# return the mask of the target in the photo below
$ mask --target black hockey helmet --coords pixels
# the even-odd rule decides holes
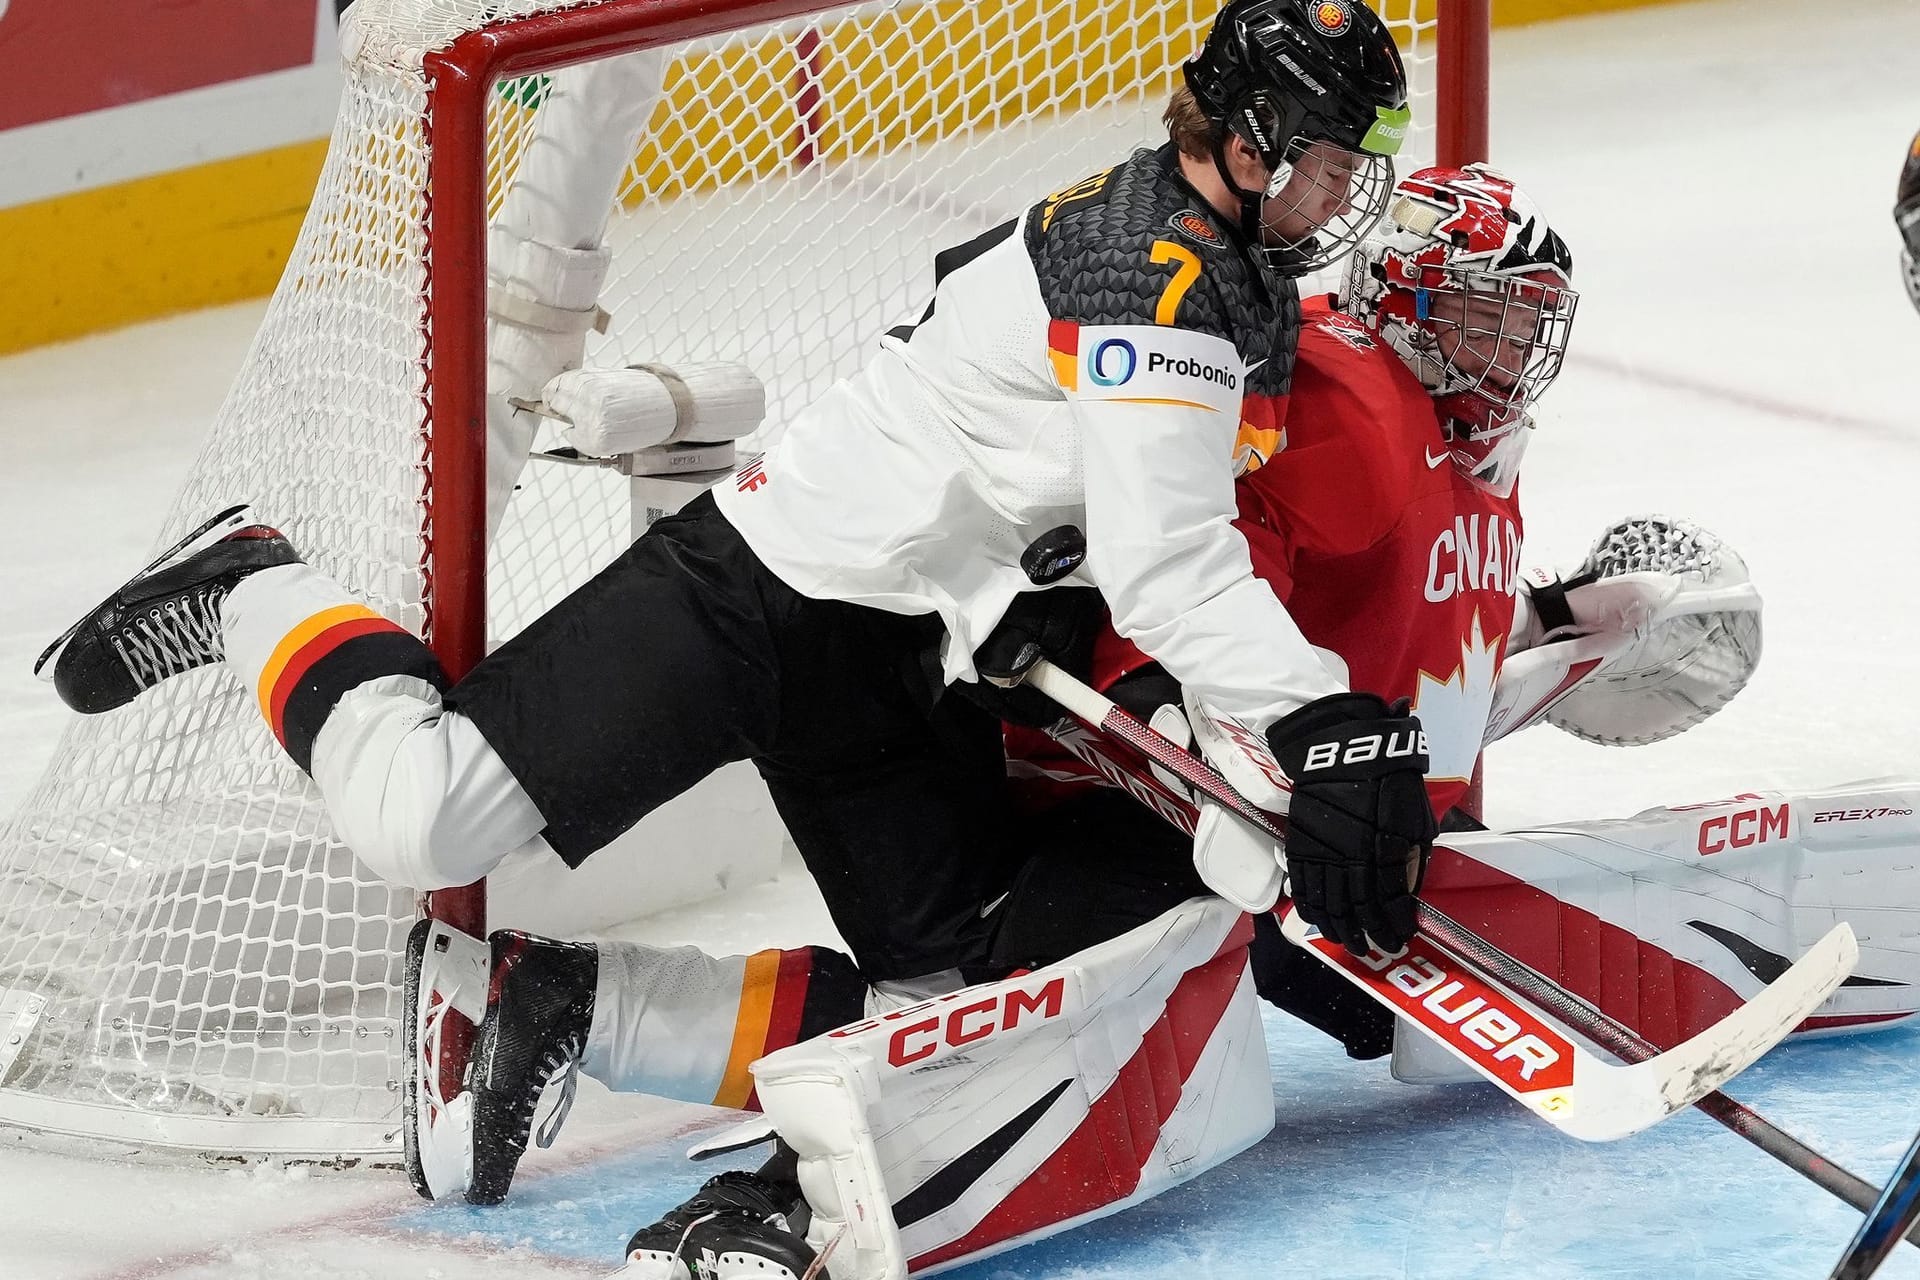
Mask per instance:
[[[1184,79],[1204,115],[1221,127],[1214,160],[1230,190],[1240,197],[1250,238],[1267,244],[1280,269],[1296,274],[1323,265],[1358,242],[1382,212],[1393,181],[1391,157],[1398,152],[1409,122],[1405,71],[1392,35],[1380,18],[1360,0],[1230,0],[1217,16],[1201,51],[1184,65]],[[1278,196],[1301,166],[1302,158],[1315,143],[1319,152],[1348,153],[1338,168],[1354,170],[1342,211],[1310,232],[1275,236],[1271,224],[1259,235],[1262,200]],[[1227,134],[1240,137],[1255,149],[1274,176],[1265,192],[1249,192],[1233,182],[1224,155]]]
[[[1916,134],[1909,148],[1899,179],[1893,216],[1903,238],[1902,277],[1909,296],[1916,308],[1920,310],[1920,134]]]

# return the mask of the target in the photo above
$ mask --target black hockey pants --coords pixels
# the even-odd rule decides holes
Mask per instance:
[[[1003,758],[999,722],[960,698],[933,699],[919,670],[923,652],[942,634],[936,620],[800,596],[767,570],[706,494],[677,515],[661,520],[616,561],[481,663],[446,696],[448,705],[473,721],[548,822],[544,837],[571,866],[728,761],[753,760],[864,975],[871,981],[916,977],[954,967],[978,975],[990,941],[989,908],[1010,885]],[[660,857],[701,857],[699,849],[673,849]]]

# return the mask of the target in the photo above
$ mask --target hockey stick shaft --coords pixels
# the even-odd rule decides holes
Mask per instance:
[[[1285,840],[1284,819],[1253,806],[1206,763],[1153,730],[1119,706],[1044,659],[1028,673],[1025,680],[1090,728],[1120,741],[1247,820],[1278,842]],[[1513,988],[1624,1061],[1635,1064],[1657,1056],[1658,1049],[1636,1033],[1423,902],[1418,907],[1419,929],[1473,966]],[[1872,1186],[1717,1089],[1696,1100],[1695,1105],[1725,1127],[1854,1208],[1868,1213],[1880,1193]],[[1135,777],[1142,790],[1164,792],[1155,782]],[[1108,759],[1108,766],[1125,771],[1126,765]],[[1166,817],[1163,805],[1153,806]]]
[[[1879,1198],[1871,1209],[1831,1275],[1829,1280],[1865,1280],[1874,1275],[1901,1238],[1912,1240],[1915,1224],[1920,1221],[1920,1137],[1916,1137]]]

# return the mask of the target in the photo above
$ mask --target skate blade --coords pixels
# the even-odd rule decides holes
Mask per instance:
[[[802,1280],[791,1269],[753,1254],[724,1251],[704,1258],[704,1266],[697,1276],[682,1259],[654,1250],[631,1253],[626,1263],[619,1271],[610,1274],[608,1280],[743,1280]]]
[[[489,946],[437,920],[417,921],[409,937],[403,1006],[406,1076],[402,1097],[404,1148],[410,1180],[423,1199],[443,1199],[465,1193],[472,1181],[473,1099],[469,1091],[445,1098],[440,1087],[442,1036],[448,1017],[461,1017],[476,1029],[484,1016],[489,973]]]
[[[86,622],[103,606],[136,582],[177,560],[185,558],[220,540],[236,530],[253,523],[248,504],[238,504],[217,514],[160,554],[108,596],[86,612],[43,651],[33,665],[33,675],[45,681],[53,680],[53,668],[60,652]]]

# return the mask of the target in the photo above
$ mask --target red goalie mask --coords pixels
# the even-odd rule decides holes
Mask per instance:
[[[1457,462],[1477,482],[1501,495],[1511,492],[1531,422],[1526,411],[1558,374],[1571,330],[1577,295],[1570,287],[1572,257],[1564,243],[1511,181],[1486,164],[1459,170],[1428,167],[1397,183],[1385,219],[1352,256],[1342,305],[1387,340],[1433,395]]]

